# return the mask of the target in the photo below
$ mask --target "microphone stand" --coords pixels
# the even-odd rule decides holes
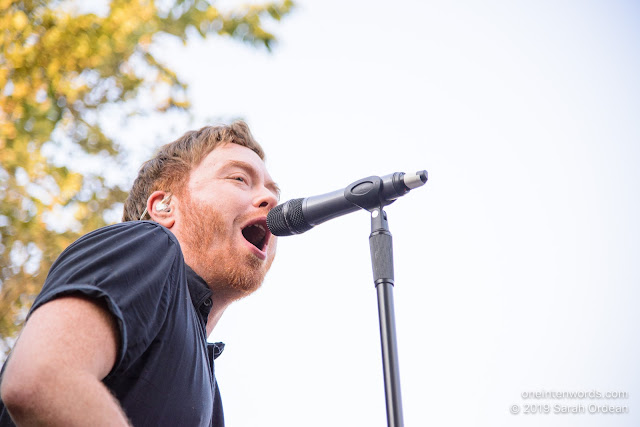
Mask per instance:
[[[403,427],[403,418],[395,322],[393,293],[394,277],[392,243],[392,236],[389,230],[387,215],[382,206],[371,210],[371,233],[369,237],[374,283],[377,291],[380,330],[387,416],[387,423],[389,427]]]
[[[387,423],[389,427],[404,427],[403,419],[396,335],[393,295],[394,277],[392,243],[392,239],[384,206],[394,202],[395,198],[389,199],[384,194],[383,178],[373,176],[354,182],[343,191],[345,199],[357,206],[371,212],[371,232],[369,239],[374,282],[377,293],[385,391],[385,396],[387,416]],[[394,187],[396,197],[410,190],[405,186],[399,190]],[[404,174],[395,173],[392,177],[394,181],[402,179]],[[426,170],[420,175],[421,185],[426,182]]]

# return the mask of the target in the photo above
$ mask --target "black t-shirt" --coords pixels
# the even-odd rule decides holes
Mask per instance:
[[[170,231],[154,222],[135,221],[117,224],[99,229],[82,237],[65,250],[52,266],[41,292],[36,298],[30,313],[46,302],[65,295],[79,294],[102,301],[116,319],[120,332],[119,352],[113,368],[103,382],[112,392],[134,426],[180,425],[185,426],[224,426],[223,412],[214,372],[214,359],[223,350],[223,344],[206,342],[206,320],[211,307],[211,292],[205,282],[186,265],[177,239]],[[0,401],[0,425],[13,425],[4,407]]]

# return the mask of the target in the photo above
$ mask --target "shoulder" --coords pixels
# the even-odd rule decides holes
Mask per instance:
[[[160,266],[153,268],[166,272],[173,269],[183,261],[183,256],[178,241],[171,231],[156,223],[149,221],[132,221],[112,225],[101,228],[82,236],[63,251],[51,267],[47,280],[57,278],[62,279],[66,282],[86,281],[90,277],[94,281],[103,276],[112,276],[116,273],[124,273],[128,271],[135,276],[151,266]]]
[[[144,250],[148,252],[163,248],[170,249],[180,252],[180,246],[174,234],[166,228],[152,221],[129,221],[108,226],[95,230],[81,237],[62,252],[61,257],[64,257],[68,252],[89,250],[93,252],[99,252],[104,253],[110,250],[119,250],[125,253],[138,250]]]

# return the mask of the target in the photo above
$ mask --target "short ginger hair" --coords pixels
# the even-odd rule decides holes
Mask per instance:
[[[247,124],[242,121],[236,121],[229,125],[215,126],[207,126],[195,131],[189,131],[175,141],[161,147],[155,156],[143,164],[124,204],[122,221],[131,221],[140,219],[146,208],[148,197],[155,191],[159,190],[174,193],[180,193],[187,181],[192,170],[199,165],[206,156],[217,147],[230,143],[236,144],[252,149],[264,162],[265,156],[263,149],[253,137]]]

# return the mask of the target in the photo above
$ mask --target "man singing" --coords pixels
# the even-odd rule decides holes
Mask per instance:
[[[254,292],[260,286],[275,256],[276,240],[266,227],[266,214],[277,204],[279,190],[264,166],[264,152],[243,121],[226,126],[204,127],[162,147],[157,155],[143,165],[124,206],[123,222],[91,232],[68,247],[53,265],[2,373],[0,415],[0,425],[43,425],[224,426],[220,397],[214,374],[214,360],[224,346],[205,341],[229,304]]]

